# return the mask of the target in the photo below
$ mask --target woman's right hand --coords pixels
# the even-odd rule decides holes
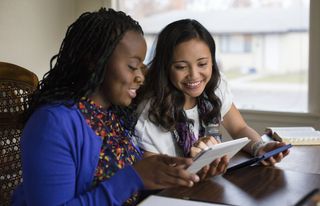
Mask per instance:
[[[151,155],[153,156],[146,157],[133,165],[134,168],[139,175],[143,181],[144,185],[146,189],[162,189],[171,187],[182,186],[192,187],[195,183],[199,181],[200,179],[198,175],[189,173],[184,169],[192,163],[192,159],[188,158],[175,157],[171,157],[166,155]]]

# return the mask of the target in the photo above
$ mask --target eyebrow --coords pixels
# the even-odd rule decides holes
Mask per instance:
[[[197,61],[209,59],[209,57],[203,57],[198,59],[197,60]]]
[[[132,59],[136,59],[140,61],[141,62],[143,62],[141,58],[138,56],[131,56],[128,58]]]
[[[171,62],[173,63],[189,63],[187,61],[183,60],[180,60],[176,61]],[[209,59],[209,57],[202,57],[198,59],[196,60],[199,61]]]
[[[171,62],[173,63],[188,63],[188,62],[183,60],[180,60],[176,61]]]

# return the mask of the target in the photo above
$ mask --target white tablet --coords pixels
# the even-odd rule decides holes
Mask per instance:
[[[218,158],[220,158],[226,155],[229,160],[248,143],[251,141],[246,137],[241,138],[213,145],[207,149],[202,151],[193,159],[193,163],[186,170],[192,173],[196,173],[202,168],[206,165],[208,165],[213,161]]]

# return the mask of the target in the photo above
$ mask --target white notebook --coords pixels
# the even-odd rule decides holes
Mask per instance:
[[[204,150],[197,155],[194,159],[192,165],[190,165],[186,170],[192,173],[196,173],[202,168],[206,165],[208,165],[214,160],[218,158],[220,158],[226,155],[227,155],[228,159],[230,159],[250,141],[247,137],[243,137],[243,138],[233,140],[213,145],[206,150]]]
[[[286,143],[290,143],[293,145],[320,145],[320,132],[316,130],[312,127],[269,127],[267,128],[266,129],[266,133],[274,139],[278,141],[282,141]]]
[[[197,201],[187,200],[161,196],[151,195],[145,199],[139,204],[137,205],[142,206],[165,206],[163,205],[170,206],[217,206],[222,204],[210,203],[203,202]]]

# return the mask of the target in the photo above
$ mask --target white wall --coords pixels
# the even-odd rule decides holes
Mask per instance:
[[[107,5],[106,1],[100,0],[0,0],[0,61],[16,64],[32,71],[37,74],[39,80],[49,69],[49,64],[51,57],[57,53],[68,27],[82,12],[96,10],[102,6]]]
[[[16,64],[32,71],[37,74],[40,79],[44,73],[49,70],[49,61],[52,56],[57,53],[61,42],[64,36],[67,26],[74,20],[75,8],[75,0],[24,0],[0,0],[0,26],[1,30],[0,35],[0,61],[3,61]]]

